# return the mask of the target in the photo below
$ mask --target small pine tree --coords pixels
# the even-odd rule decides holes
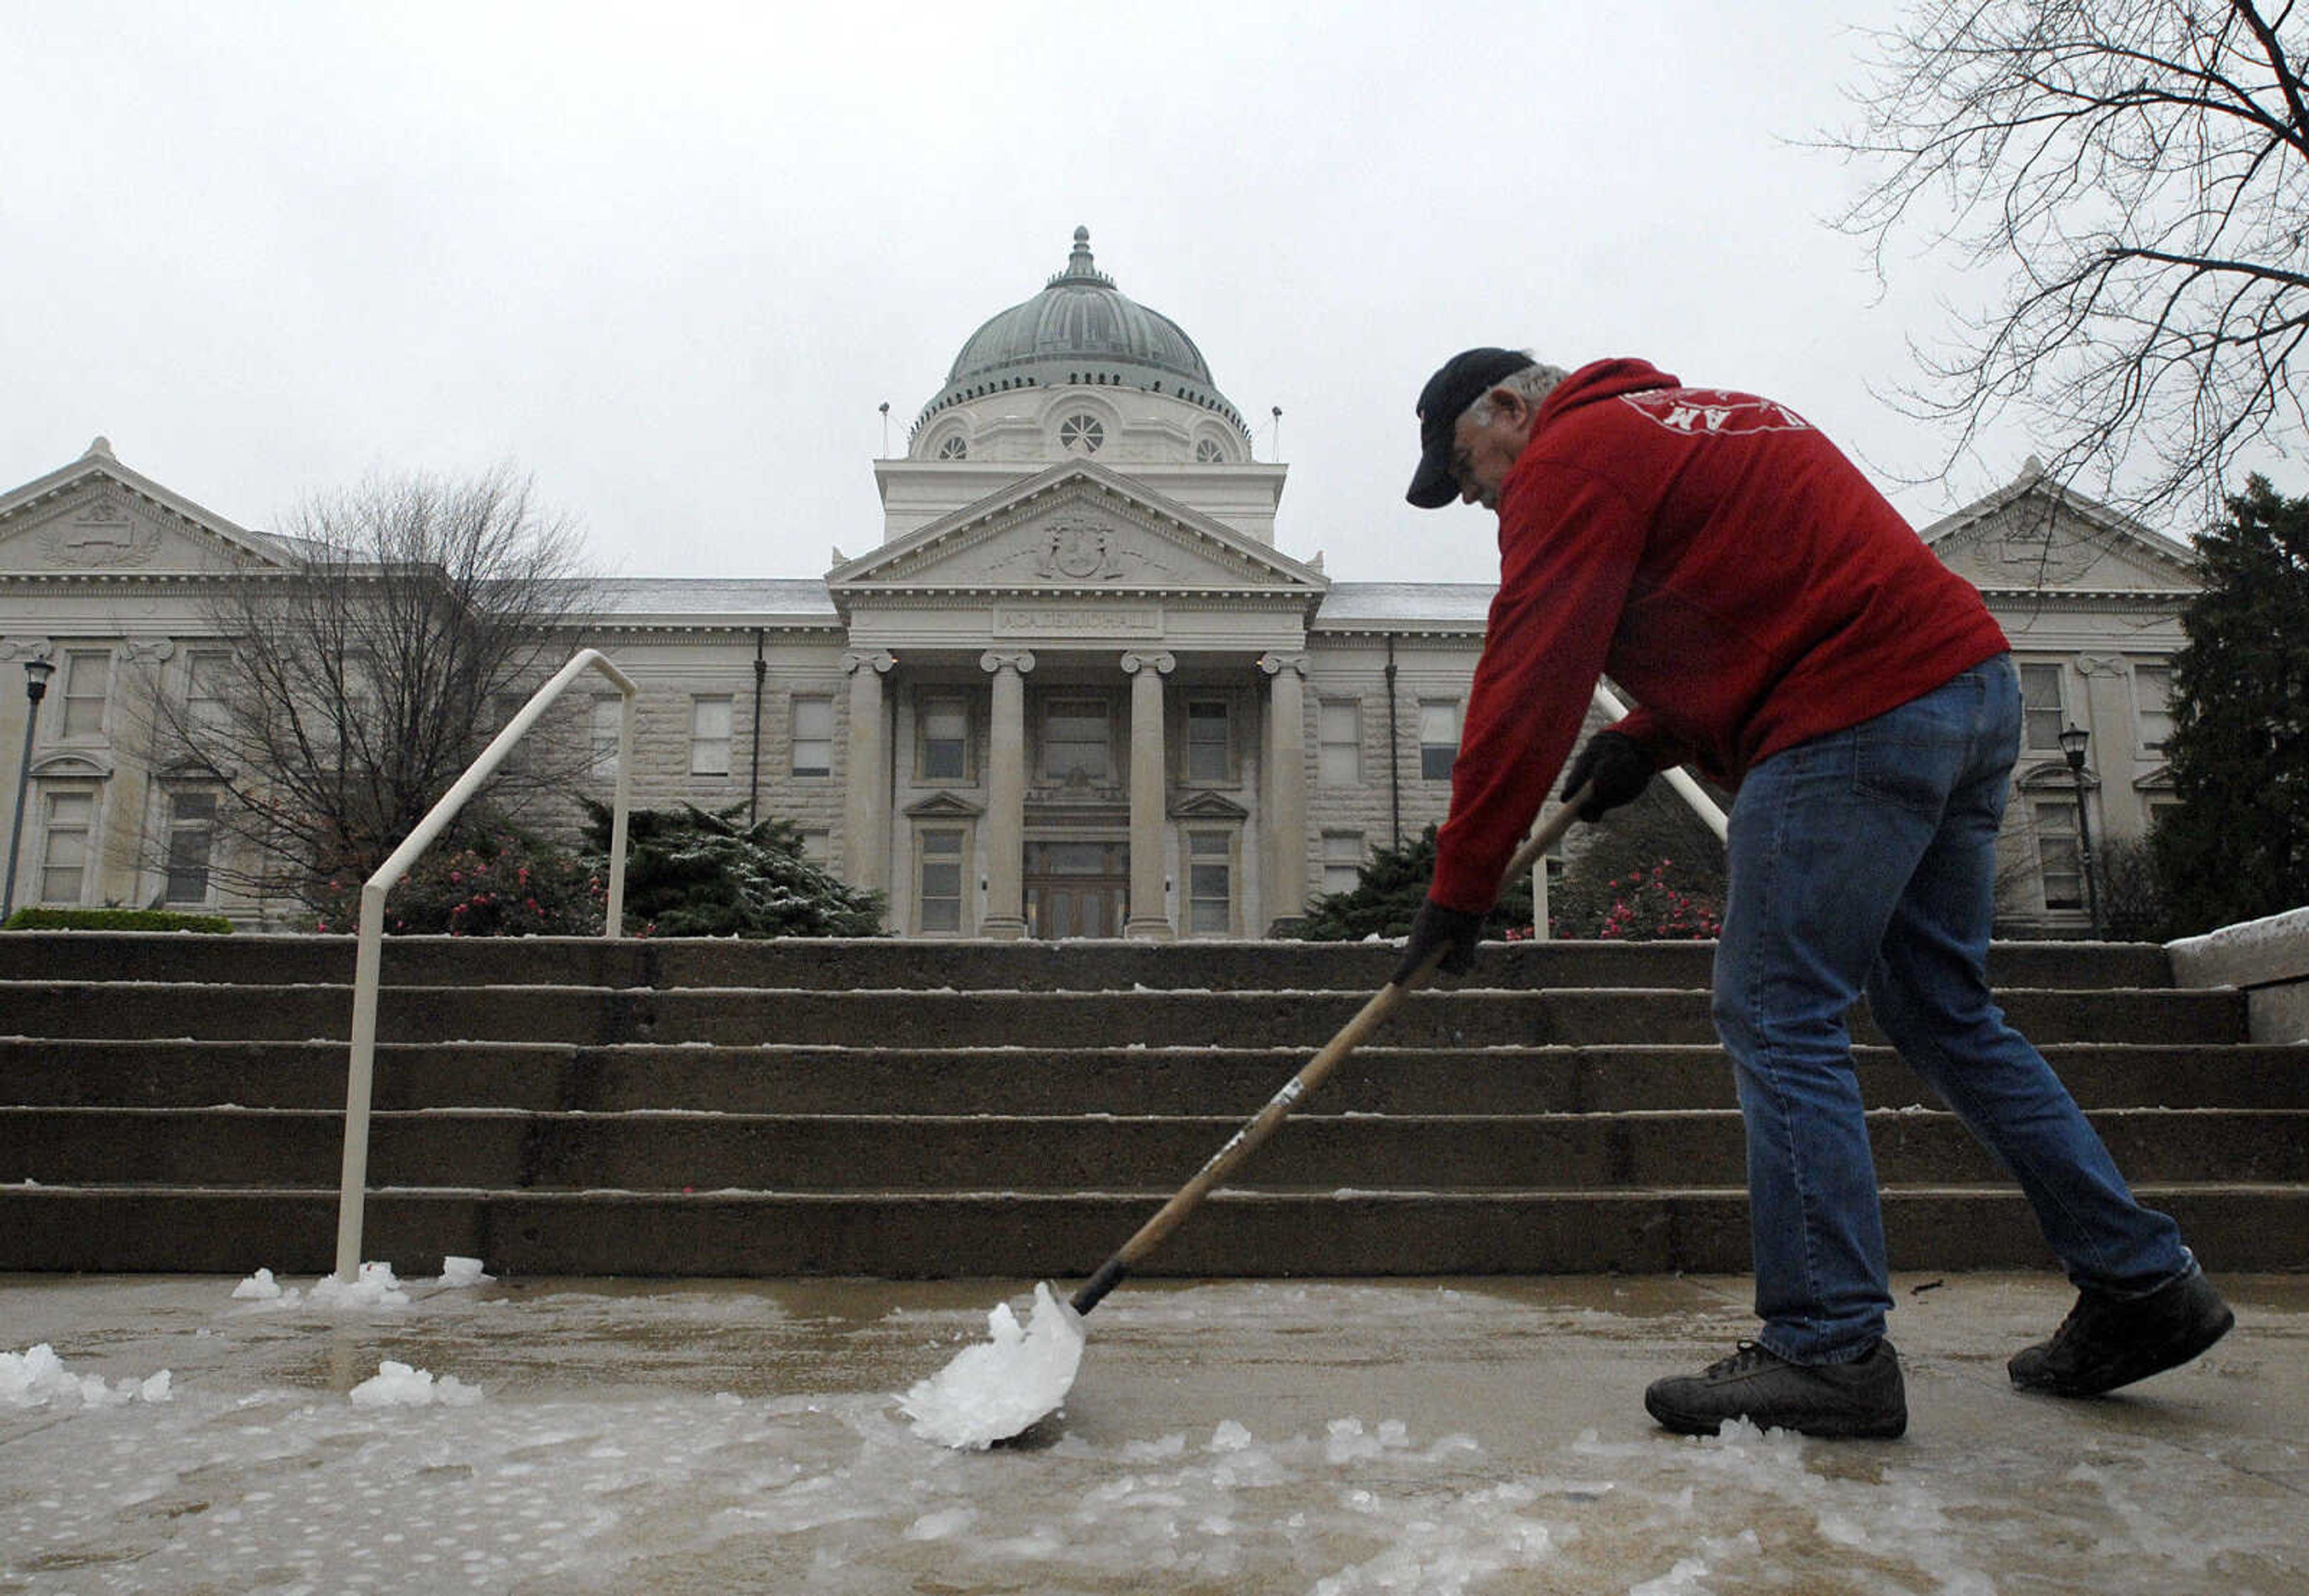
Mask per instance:
[[[857,937],[882,933],[883,895],[852,888],[803,857],[801,831],[790,821],[774,818],[748,825],[741,820],[742,804],[710,813],[686,803],[677,810],[630,812],[624,906],[628,926],[659,936]],[[588,799],[587,841],[594,851],[606,856],[612,820],[610,807]]]
[[[2229,519],[2197,536],[2205,584],[2181,616],[2187,641],[2174,658],[2174,725],[2166,749],[2179,808],[2161,820],[2151,835],[2158,868],[2178,934],[2196,933],[2309,903],[2309,499],[2285,499],[2256,475],[2243,493],[2228,499]]]
[[[1319,895],[1310,904],[1295,935],[1303,940],[1339,941],[1406,935],[1435,872],[1438,828],[1431,824],[1416,839],[1398,848],[1377,848],[1360,872],[1357,887],[1342,892]],[[1510,882],[1485,922],[1485,936],[1502,937],[1514,928],[1529,926],[1533,913],[1528,878]]]

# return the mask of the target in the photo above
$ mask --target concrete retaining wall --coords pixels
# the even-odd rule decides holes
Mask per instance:
[[[2246,993],[2251,1040],[2259,1043],[2309,1043],[2309,906],[2167,944],[2177,984],[2186,986],[2230,986]]]

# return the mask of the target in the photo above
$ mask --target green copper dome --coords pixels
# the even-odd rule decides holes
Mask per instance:
[[[1094,265],[1087,228],[1077,228],[1067,269],[1051,278],[1042,292],[990,318],[962,346],[941,392],[925,407],[916,426],[951,405],[1014,388],[1068,386],[1121,386],[1169,395],[1223,415],[1239,431],[1244,424],[1232,406],[1217,392],[1202,353],[1177,323],[1127,297]]]

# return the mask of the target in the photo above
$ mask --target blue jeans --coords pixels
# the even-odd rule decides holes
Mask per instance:
[[[1864,990],[1875,1019],[1906,1060],[2018,1180],[2052,1249],[2075,1282],[2130,1297],[2157,1288],[2196,1267],[2171,1219],[2138,1205],[2103,1144],[2041,1054],[2003,1019],[1984,975],[1992,924],[1996,840],[2022,724],[2017,672],[2002,655],[1886,715],[1766,758],[1747,776],[1730,816],[1728,902],[1715,969],[1714,1020],[1734,1065],[1746,1134],[1760,1343],[1796,1364],[1834,1363],[1859,1356],[1881,1334],[1892,1300],[1876,1181],[1846,1014]]]

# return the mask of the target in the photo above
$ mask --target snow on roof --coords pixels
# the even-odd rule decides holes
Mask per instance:
[[[639,616],[775,617],[832,623],[837,615],[824,582],[817,578],[758,578],[608,577],[590,584],[599,599],[599,613],[605,618]]]
[[[1488,584],[1393,583],[1334,582],[1323,600],[1313,628],[1318,630],[1398,626],[1413,627],[1464,626],[1481,630],[1497,586]]]
[[[791,621],[835,623],[839,618],[824,580],[815,578],[642,577],[605,577],[591,583],[601,618],[774,618]],[[1324,595],[1313,627],[1318,630],[1425,629],[1483,630],[1496,587],[1492,585],[1400,582],[1335,582]]]

